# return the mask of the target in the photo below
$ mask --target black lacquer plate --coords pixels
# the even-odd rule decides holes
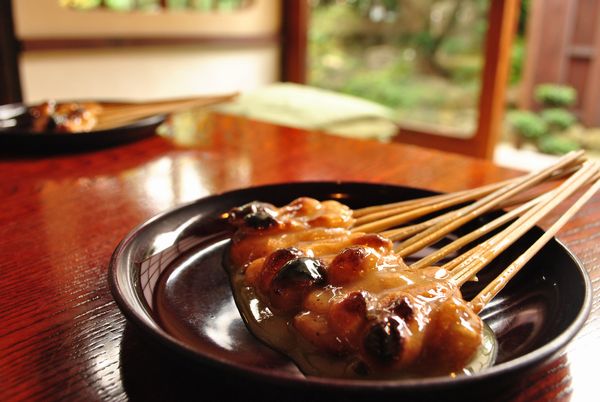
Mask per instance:
[[[28,105],[17,103],[0,105],[0,150],[33,151],[41,152],[50,151],[63,151],[80,150],[107,147],[131,142],[154,135],[157,127],[165,120],[165,115],[156,115],[143,118],[129,124],[109,129],[77,133],[37,132],[31,130],[31,119],[28,112]],[[114,104],[120,102],[96,102],[100,104]]]
[[[494,366],[472,376],[446,377],[390,381],[350,380],[304,376],[289,359],[267,347],[250,334],[238,313],[222,261],[231,230],[221,215],[232,207],[256,200],[282,205],[300,196],[310,196],[321,200],[334,198],[354,208],[432,195],[428,191],[397,186],[362,183],[304,182],[248,188],[205,198],[154,217],[131,232],[115,250],[110,265],[109,280],[114,297],[124,314],[150,336],[184,356],[228,373],[246,376],[254,381],[271,382],[300,389],[317,389],[337,393],[392,393],[411,396],[460,395],[492,392],[500,386],[516,380],[526,371],[538,365],[561,350],[583,325],[591,306],[591,286],[585,270],[574,256],[557,240],[550,241],[537,255],[481,314],[488,325],[494,330],[499,343],[498,358]],[[542,229],[534,228],[502,255],[480,275],[480,282],[462,288],[467,299],[499,272],[542,233]]]

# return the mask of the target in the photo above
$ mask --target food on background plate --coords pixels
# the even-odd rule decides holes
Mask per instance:
[[[98,115],[102,110],[102,106],[94,102],[84,102],[80,103],[76,102],[62,103],[58,103],[54,101],[48,101],[32,107],[28,108],[28,113],[31,120],[31,131],[40,133],[45,132],[68,133],[88,132],[94,129],[98,121]]]

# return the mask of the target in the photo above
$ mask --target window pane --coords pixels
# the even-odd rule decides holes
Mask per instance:
[[[311,22],[309,30],[309,84],[361,97],[386,105],[394,110],[399,122],[428,131],[439,129],[452,132],[465,138],[473,134],[476,124],[484,39],[486,33],[488,0],[351,0],[345,1],[322,0],[311,2]]]

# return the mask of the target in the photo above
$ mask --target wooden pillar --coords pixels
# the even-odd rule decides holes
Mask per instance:
[[[307,79],[307,59],[308,25],[310,8],[307,0],[284,0],[282,3],[281,34],[281,80],[287,82],[306,83]]]
[[[0,0],[0,104],[19,102],[22,100],[18,61],[19,45],[15,35],[11,0]]]
[[[590,126],[600,126],[600,28],[596,25],[596,29],[594,43],[590,48],[591,52],[590,73],[588,78],[586,98],[582,100],[582,117],[584,122]],[[595,19],[597,25],[600,21],[599,14],[595,14]]]
[[[520,0],[492,0],[490,4],[484,59],[484,65],[482,77],[482,86],[480,91],[478,125],[476,134],[473,139],[473,146],[475,150],[475,155],[489,159],[493,157],[494,148],[499,139],[505,109],[506,97],[506,89],[508,82],[512,45],[517,26]]]

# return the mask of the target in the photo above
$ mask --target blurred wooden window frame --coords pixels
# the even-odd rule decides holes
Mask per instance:
[[[414,128],[404,127],[400,124],[399,131],[394,140],[398,142],[413,144],[488,159],[493,157],[494,148],[499,139],[504,111],[506,87],[509,73],[511,48],[516,29],[519,13],[520,0],[490,0],[488,15],[488,25],[484,53],[484,63],[478,109],[478,119],[476,132],[469,138],[457,138],[430,131],[426,132]],[[305,84],[307,76],[306,65],[307,55],[307,36],[309,17],[309,5],[307,0],[292,0],[284,2],[282,26],[283,31],[282,78],[287,81]]]

